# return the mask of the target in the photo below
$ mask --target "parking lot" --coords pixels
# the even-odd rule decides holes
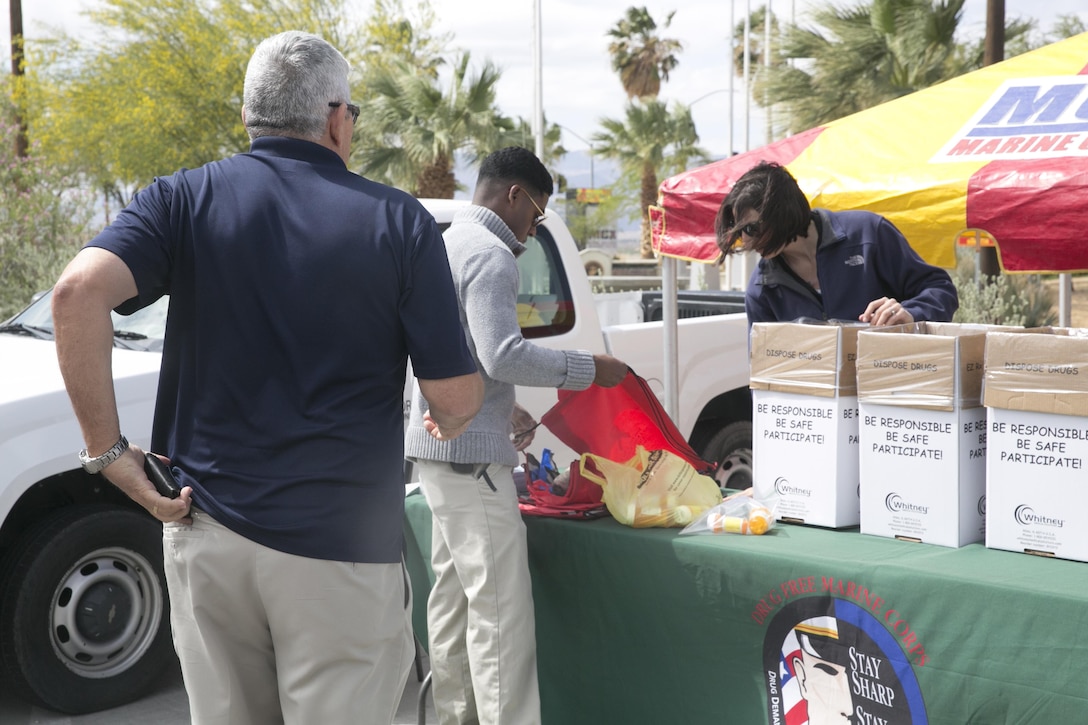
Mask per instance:
[[[136,702],[123,707],[81,716],[70,716],[43,709],[14,698],[0,681],[0,723],[11,725],[144,725],[151,722],[157,725],[188,725],[190,721],[188,705],[179,669],[173,667],[147,696]],[[409,676],[397,715],[393,721],[393,725],[415,725],[418,721],[417,705],[420,686],[414,671]],[[428,696],[426,705],[425,722],[433,725],[437,720],[432,699]],[[424,657],[423,666],[426,673],[428,664]]]

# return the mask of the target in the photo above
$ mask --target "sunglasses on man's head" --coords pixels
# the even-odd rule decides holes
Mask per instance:
[[[351,103],[341,104],[343,103],[338,101],[328,102],[329,107],[336,108],[342,105],[346,105],[348,112],[351,116],[353,125],[357,123],[361,110],[359,106]]]

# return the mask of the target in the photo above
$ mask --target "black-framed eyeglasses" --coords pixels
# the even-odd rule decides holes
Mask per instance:
[[[535,207],[539,214],[533,221],[533,226],[538,226],[544,221],[547,216],[547,212],[540,208],[530,194],[526,193],[526,195],[530,200],[534,207]]]
[[[353,125],[356,124],[361,111],[360,107],[349,102],[345,104],[339,101],[334,101],[327,104],[331,107],[336,108],[342,105],[346,105],[347,110],[351,115]]]

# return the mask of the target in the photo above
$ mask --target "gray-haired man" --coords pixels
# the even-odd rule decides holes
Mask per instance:
[[[243,119],[253,143],[249,152],[156,180],[73,260],[57,285],[54,300],[58,357],[86,443],[85,466],[102,474],[164,523],[164,556],[172,609],[171,622],[195,724],[389,723],[395,714],[414,655],[402,565],[401,400],[407,357],[432,403],[425,421],[429,436],[458,436],[479,408],[483,387],[462,335],[443,242],[432,218],[412,197],[354,175],[345,168],[358,109],[351,104],[347,62],[335,48],[316,36],[289,31],[261,42],[252,56],[245,77]],[[138,309],[167,293],[171,297],[152,440],[153,449],[166,455],[182,488],[180,498],[160,497],[143,472],[143,454],[121,436],[110,374],[111,309]]]

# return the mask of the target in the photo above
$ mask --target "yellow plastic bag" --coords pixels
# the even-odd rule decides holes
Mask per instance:
[[[713,478],[699,474],[690,463],[669,451],[661,450],[648,451],[639,445],[635,456],[628,461],[620,463],[589,453],[582,454],[580,461],[581,476],[603,487],[603,499],[613,517],[621,523],[637,528],[652,527],[684,527],[722,500],[721,490]]]

